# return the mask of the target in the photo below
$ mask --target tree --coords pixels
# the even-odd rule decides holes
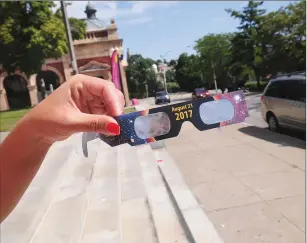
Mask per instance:
[[[54,14],[51,8],[56,5],[51,1],[0,1],[0,62],[8,73],[12,73],[18,68],[28,75],[39,72],[45,59],[50,58],[58,58],[68,52],[68,47],[65,30],[62,18],[58,14]],[[72,18],[71,22],[75,29],[75,39],[83,38],[85,34],[85,24]]]
[[[280,8],[278,11],[272,12],[265,16],[260,29],[260,33],[263,44],[263,51],[265,54],[264,62],[270,74],[275,74],[279,72],[287,72],[305,70],[306,56],[306,1],[301,1],[295,4],[289,4],[288,6]]]
[[[174,69],[171,68],[167,70],[165,74],[166,78],[166,82],[176,82],[176,74]]]
[[[232,40],[232,49],[233,59],[232,63],[236,63],[235,62],[244,64],[251,68],[254,72],[257,80],[257,86],[260,87],[260,78],[263,73],[262,66],[261,67],[263,60],[261,40],[259,34],[260,27],[263,22],[263,16],[266,10],[258,8],[263,4],[263,1],[259,2],[253,1],[249,1],[247,6],[243,8],[242,12],[230,9],[226,10],[231,16],[240,20],[240,25],[238,28],[240,31],[236,34]]]
[[[226,88],[230,80],[228,71],[228,67],[230,52],[231,34],[209,34],[200,39],[196,41],[195,49],[200,57],[201,63],[200,69],[202,73],[203,78],[207,84],[209,89],[210,88],[214,87],[214,79],[213,77],[215,73],[218,88],[220,88],[223,90]]]
[[[152,70],[152,65],[154,62],[152,59],[148,58],[144,58],[140,55],[138,54],[134,54],[129,57],[129,64],[126,71],[127,79],[129,90],[131,97],[142,98],[144,98],[146,93],[146,86],[147,84],[149,94],[152,95],[154,92],[156,88],[156,76],[153,69]]]
[[[24,1],[17,2],[0,2],[0,63],[2,63],[4,68],[10,73],[14,72],[18,68],[27,74],[38,72],[40,69],[44,59],[48,57],[53,57],[58,58],[67,52],[66,36],[65,35],[63,22],[53,15],[51,8],[54,6],[54,2],[44,1],[41,2],[37,1],[30,2]]]
[[[71,17],[67,20],[69,20],[69,22],[71,30],[73,40],[75,40],[84,39],[86,35],[86,25],[84,21],[83,20]],[[61,21],[63,17],[62,13],[61,8],[58,8],[55,13],[56,17],[57,16]]]
[[[190,56],[186,53],[184,53],[179,56],[176,67],[175,68],[175,76],[176,80],[180,87],[180,89],[187,91],[193,91],[193,89],[204,86],[204,82],[201,78],[201,73],[199,68],[200,66],[200,59],[198,56],[194,55],[190,55]]]
[[[175,68],[175,67],[177,64],[177,60],[172,59],[172,60],[169,61],[168,65],[174,68]]]

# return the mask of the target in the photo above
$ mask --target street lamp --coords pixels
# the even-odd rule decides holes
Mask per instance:
[[[67,15],[66,5],[71,5],[71,3],[68,3],[64,1],[60,1],[61,5],[61,8],[63,17],[63,21],[65,26],[68,43],[68,44],[70,55],[73,70],[73,74],[77,74],[78,72],[78,68],[75,55],[73,43],[69,21]]]
[[[156,75],[158,72],[158,68],[156,64],[153,64],[152,67]]]
[[[163,69],[163,74],[164,82],[165,90],[167,93],[167,89],[166,76],[166,69],[165,60],[164,62],[165,56],[169,53],[173,51],[168,51],[165,53],[160,55],[161,59],[162,59]]]

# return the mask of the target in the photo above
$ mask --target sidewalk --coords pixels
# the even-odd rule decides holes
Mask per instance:
[[[305,216],[305,143],[287,136],[272,133],[265,129],[239,124],[222,128],[221,132],[217,129],[200,132],[189,123],[185,123],[178,138],[167,140],[167,149],[179,168],[186,182],[220,233],[225,243],[254,243],[258,242],[283,243],[293,242],[298,243],[304,243]]]

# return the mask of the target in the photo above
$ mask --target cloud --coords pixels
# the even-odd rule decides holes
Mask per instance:
[[[135,18],[129,19],[123,22],[123,24],[133,25],[137,25],[147,23],[152,21],[152,18],[148,17],[141,17],[139,18]]]
[[[145,11],[153,8],[162,7],[169,7],[173,5],[177,4],[177,1],[137,1],[132,3],[134,4],[133,5],[131,9],[132,13],[141,13],[145,12]]]
[[[121,19],[125,19],[127,22],[127,24],[142,24],[150,22],[152,19],[148,17],[146,13],[155,8],[167,8],[174,5],[178,3],[178,1],[125,1],[121,2],[111,1],[91,1],[91,3],[97,10],[96,16],[102,20],[107,21],[111,18]],[[71,5],[67,6],[68,17],[83,18],[87,18],[84,12],[88,1],[71,1]],[[55,10],[60,6],[60,1],[53,1],[57,4]],[[122,6],[125,5],[125,7]]]

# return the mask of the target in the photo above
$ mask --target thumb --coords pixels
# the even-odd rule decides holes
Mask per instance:
[[[107,135],[118,135],[120,132],[120,128],[117,122],[114,118],[111,117],[106,115],[88,114],[84,113],[80,113],[76,118],[73,125],[74,132],[92,132],[101,133]]]

